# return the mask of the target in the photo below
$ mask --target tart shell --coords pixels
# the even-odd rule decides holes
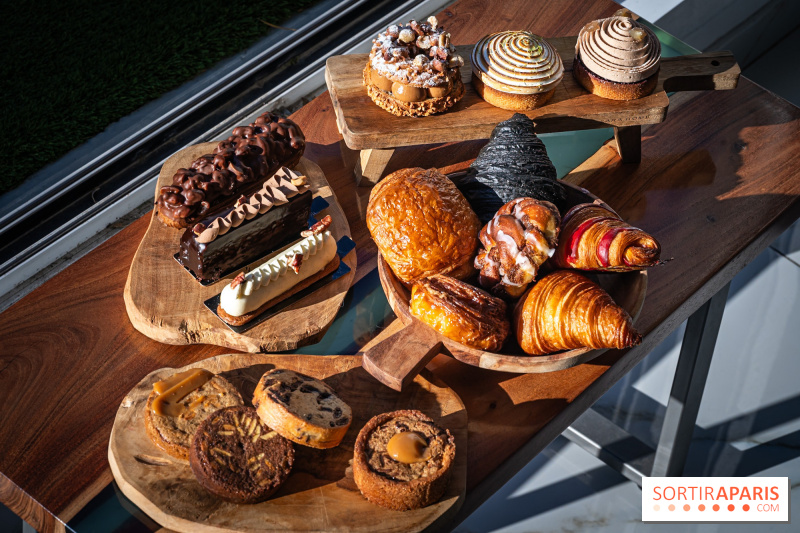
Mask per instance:
[[[516,94],[500,91],[485,84],[474,72],[472,75],[472,84],[478,94],[488,103],[499,108],[509,110],[520,111],[531,110],[545,105],[552,97],[555,92],[555,87],[551,90],[539,93],[529,94]]]
[[[366,87],[368,95],[376,105],[388,112],[397,116],[423,117],[442,112],[453,106],[464,96],[465,90],[464,85],[459,75],[454,78],[452,91],[445,96],[437,98],[429,98],[425,100],[416,102],[402,102],[370,82],[370,74],[371,68],[368,62],[363,72],[363,83]]]
[[[651,94],[654,90],[657,84],[659,71],[647,78],[638,82],[628,83],[615,82],[598,76],[590,71],[583,63],[578,55],[573,63],[573,75],[578,82],[589,92],[606,99],[621,100],[625,101],[638,99]]]

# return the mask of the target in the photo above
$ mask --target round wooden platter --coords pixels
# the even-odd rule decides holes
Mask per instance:
[[[109,441],[108,457],[114,478],[124,494],[155,521],[167,528],[181,532],[346,531],[374,531],[379,523],[381,531],[412,532],[441,527],[459,510],[465,496],[467,453],[467,413],[458,395],[427,372],[419,376],[400,393],[379,385],[362,367],[360,356],[332,356],[236,354],[218,356],[178,369],[160,369],[146,376],[123,400],[116,416]],[[187,462],[169,456],[150,441],[145,432],[143,414],[147,398],[155,382],[176,372],[199,367],[220,374],[233,383],[248,403],[258,380],[264,372],[277,367],[298,371],[325,381],[353,408],[353,421],[342,443],[336,448],[321,450],[295,445],[296,458],[292,473],[276,494],[265,502],[253,505],[232,504],[218,499],[203,489],[195,479]],[[369,419],[377,414],[400,409],[420,409],[454,434],[457,450],[452,479],[444,496],[439,502],[426,508],[404,512],[392,511],[370,503],[357,491],[348,468],[357,434]]]
[[[169,344],[212,344],[249,352],[270,352],[290,350],[319,341],[333,321],[352,282],[356,268],[356,253],[351,253],[342,259],[351,268],[350,272],[328,284],[244,333],[234,333],[205,307],[203,302],[221,291],[225,283],[234,277],[236,272],[210,286],[202,286],[172,257],[179,249],[180,237],[185,230],[167,227],[159,219],[154,209],[149,226],[133,259],[124,291],[124,299],[130,320],[138,331],[157,341]],[[350,237],[350,230],[345,216],[320,167],[303,157],[295,170],[307,176],[315,197],[320,195],[330,204],[325,212],[333,217],[331,229],[335,238]],[[185,148],[171,156],[162,167],[156,188],[156,200],[162,186],[170,184],[177,168],[188,167],[194,159],[213,150],[217,143],[205,143]],[[262,259],[248,266],[253,267],[265,261]]]
[[[465,363],[482,368],[499,371],[519,373],[542,373],[558,371],[590,361],[607,351],[582,348],[541,356],[526,355],[515,342],[508,342],[502,353],[489,352],[469,347],[445,337],[410,314],[410,291],[395,275],[379,252],[378,257],[378,270],[381,283],[390,305],[394,312],[405,325],[403,329],[364,352],[364,367],[381,382],[396,390],[401,390],[427,363],[436,354],[444,352]],[[584,273],[595,279],[614,301],[628,312],[635,322],[643,306],[647,285],[647,272],[643,270],[623,273]],[[604,203],[586,190],[562,181],[568,191],[567,206],[590,202]]]

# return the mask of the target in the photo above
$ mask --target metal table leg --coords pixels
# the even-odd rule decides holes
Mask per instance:
[[[579,418],[564,432],[564,436],[585,449],[641,486],[641,476],[677,476],[682,475],[703,393],[730,286],[729,282],[694,313],[688,319],[657,450],[640,441],[606,418],[590,409]]]

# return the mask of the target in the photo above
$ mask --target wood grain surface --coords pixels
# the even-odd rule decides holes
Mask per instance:
[[[657,344],[767,246],[800,215],[800,110],[742,77],[736,90],[677,94],[671,99],[669,121],[643,128],[642,163],[622,165],[614,147],[607,145],[569,177],[613,205],[623,218],[658,237],[668,264],[649,273],[647,298],[636,326],[645,335],[642,346],[626,351],[610,351],[588,363],[550,374],[515,374],[487,371],[438,355],[427,367],[459,394],[469,414],[468,494],[458,518],[475,509],[643,358]],[[41,524],[44,530],[56,529],[59,520],[67,521],[113,479],[105,456],[112,423],[122,398],[147,374],[162,367],[179,367],[230,351],[219,347],[162,345],[137,332],[128,321],[122,293],[133,256],[149,224],[149,214],[129,226],[0,315],[0,472],[0,499],[14,511]],[[587,20],[611,15],[619,6],[608,0],[487,1],[463,0],[437,14],[458,45],[474,42],[485,34],[515,26],[546,36],[574,35]],[[363,217],[370,188],[354,186],[352,154],[343,149],[329,96],[324,93],[292,116],[303,128],[308,144],[305,156],[321,166],[348,219],[359,257],[355,283],[375,270],[377,249],[369,239]],[[398,148],[388,171],[411,164],[450,172],[467,167],[485,141]],[[375,323],[369,310],[356,309],[357,320]],[[397,321],[380,333],[381,338],[403,325]]]
[[[460,70],[465,89],[464,97],[447,112],[423,118],[397,117],[385,111],[372,102],[362,81],[368,54],[355,54],[329,57],[326,63],[326,80],[336,114],[338,126],[348,147],[353,150],[387,148],[430,143],[486,139],[498,123],[509,118],[515,112],[498,108],[484,101],[472,86],[471,54],[474,44],[455,47],[466,63]],[[657,86],[652,94],[636,100],[618,101],[601,98],[586,91],[571,74],[577,36],[548,38],[564,62],[564,75],[547,105],[524,113],[536,121],[538,132],[556,132],[612,126],[624,127],[662,122],[666,117],[669,101],[664,87],[671,91],[707,89],[723,90],[736,88],[740,70],[731,52],[717,52],[663,59]]]
[[[350,253],[343,260],[352,271],[331,282],[261,323],[242,333],[235,333],[203,305],[204,301],[220,293],[223,287],[241,270],[232,273],[213,285],[202,286],[172,257],[180,249],[180,239],[185,230],[166,227],[153,211],[149,226],[133,259],[124,292],[125,303],[131,323],[140,332],[157,341],[169,344],[211,344],[248,352],[265,352],[290,350],[319,341],[333,321],[354,278],[356,267],[356,254]],[[302,158],[295,170],[307,176],[315,197],[323,197],[330,205],[324,213],[332,216],[331,232],[337,240],[350,234],[347,220],[321,169],[312,161]],[[194,159],[213,150],[217,143],[211,142],[188,147],[171,156],[162,167],[155,191],[155,199],[159,196],[161,186],[172,184],[172,178],[178,168],[188,168]],[[263,263],[265,257],[247,266],[251,269]]]
[[[381,524],[380,531],[403,532],[423,531],[436,523],[446,522],[459,508],[465,495],[467,448],[467,415],[462,402],[452,390],[429,374],[417,377],[402,394],[386,389],[361,368],[361,358],[356,356],[234,355],[219,356],[178,369],[161,369],[149,374],[122,399],[113,427],[108,448],[109,461],[116,481],[124,494],[158,523],[175,531],[216,533],[283,531],[315,531],[364,532],[375,531],[375,524]],[[187,462],[170,457],[151,442],[144,429],[143,411],[154,383],[177,372],[199,367],[220,374],[233,383],[248,404],[259,378],[267,371],[276,368],[290,369],[324,380],[353,409],[353,421],[340,445],[326,451],[295,445],[295,462],[286,483],[267,501],[253,505],[240,505],[224,502],[205,491],[196,480]],[[441,501],[424,508],[403,512],[391,511],[368,502],[355,487],[352,475],[346,475],[358,432],[375,415],[400,409],[418,409],[431,417],[439,425],[450,430],[456,441],[456,454],[450,483]]]

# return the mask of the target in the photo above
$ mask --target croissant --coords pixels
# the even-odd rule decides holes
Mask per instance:
[[[480,270],[479,284],[499,296],[519,297],[534,279],[541,264],[553,255],[558,241],[560,215],[555,205],[549,202],[530,198],[517,198],[503,205],[494,217],[481,231],[479,237],[484,249],[480,251],[475,260],[475,268]]]
[[[652,236],[641,230],[631,226],[620,218],[618,214],[603,204],[578,204],[568,211],[562,222],[560,241],[553,259],[555,265],[564,268],[623,272],[642,269],[657,264],[660,256],[660,244]]]
[[[526,353],[533,355],[541,355],[559,351],[585,347],[594,349],[611,348],[625,348],[641,343],[641,335],[633,328],[631,318],[625,310],[617,305],[601,287],[584,276],[572,270],[559,270],[542,277],[518,303],[514,311],[514,326],[519,344]]]

